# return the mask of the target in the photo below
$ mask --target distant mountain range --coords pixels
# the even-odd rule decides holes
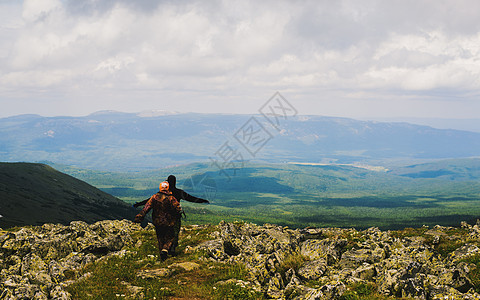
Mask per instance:
[[[56,223],[67,224],[72,221],[77,220],[88,222],[93,222],[106,219],[132,219],[135,213],[134,209],[120,200],[82,181],[60,172],[47,165],[27,163],[0,163],[0,220],[0,228],[6,228],[14,226],[39,225],[46,223]]]
[[[145,112],[137,114],[106,111],[83,117],[44,117],[36,115],[22,115],[0,119],[0,161],[49,161],[90,169],[123,171],[149,169],[195,162],[215,162],[219,167],[245,161],[274,162],[330,162],[343,163],[383,161],[395,159],[423,160],[480,156],[480,132],[440,129],[415,124],[362,121],[344,118],[313,116],[279,117],[272,123],[262,115],[187,114],[160,112]]]
[[[430,126],[435,128],[444,129],[454,129],[459,130],[476,132],[480,132],[480,118],[459,119],[457,118],[422,118],[418,117],[390,118],[376,118],[371,120],[383,122],[405,122],[414,124]]]

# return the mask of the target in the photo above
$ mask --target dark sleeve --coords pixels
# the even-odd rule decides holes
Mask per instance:
[[[178,189],[179,196],[178,200],[183,199],[190,202],[197,203],[209,203],[209,201],[204,199],[193,196],[185,192],[184,190]]]
[[[136,207],[143,206],[147,203],[149,199],[146,199],[140,202],[135,203],[133,206]]]
[[[155,195],[148,199],[146,204],[142,210],[136,217],[137,218],[141,220],[143,220],[143,219],[145,216],[152,208]]]

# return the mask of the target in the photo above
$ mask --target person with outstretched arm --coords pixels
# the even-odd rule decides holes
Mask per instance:
[[[174,242],[174,228],[175,224],[180,217],[182,212],[179,201],[175,198],[169,190],[169,185],[167,181],[160,183],[158,192],[149,198],[141,212],[135,216],[135,223],[141,223],[147,213],[153,209],[152,218],[156,233],[160,253],[160,257],[162,261],[166,259],[171,248]]]
[[[167,181],[169,184],[169,189],[174,197],[179,201],[183,199],[184,200],[194,203],[203,203],[208,204],[209,202],[208,200],[196,197],[191,195],[187,193],[183,190],[176,187],[176,177],[173,175],[169,175]],[[181,225],[181,218],[180,216],[174,226],[175,236],[173,244],[169,251],[171,255],[175,255],[175,250],[178,245],[178,242]],[[137,207],[145,205],[149,199],[139,202],[136,203],[132,206]]]

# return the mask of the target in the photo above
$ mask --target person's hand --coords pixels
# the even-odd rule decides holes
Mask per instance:
[[[137,223],[141,223],[143,219],[143,216],[140,214],[139,214],[135,216],[134,222]]]

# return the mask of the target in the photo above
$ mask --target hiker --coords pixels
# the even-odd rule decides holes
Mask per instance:
[[[176,187],[176,177],[173,175],[168,175],[167,181],[169,184],[169,189],[175,198],[179,201],[183,199],[190,202],[197,203],[204,203],[208,204],[210,202],[204,199],[193,196],[187,193],[183,190]],[[174,226],[174,230],[175,234],[174,242],[169,252],[171,255],[175,255],[175,250],[178,245],[179,235],[181,227],[181,215],[180,215]],[[132,206],[136,207],[141,206],[146,204],[149,199],[136,203]]]
[[[161,260],[165,260],[167,258],[169,251],[172,247],[175,237],[175,231],[174,226],[178,219],[180,218],[182,211],[179,201],[174,197],[169,189],[169,183],[165,181],[159,184],[159,191],[148,199],[142,211],[135,216],[135,223],[141,223],[147,213],[153,208],[152,219],[155,227],[160,253]]]

